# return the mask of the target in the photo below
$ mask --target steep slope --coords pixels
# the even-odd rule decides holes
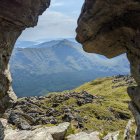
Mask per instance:
[[[70,91],[66,91],[58,93],[51,93],[47,96],[33,97],[29,97],[19,98],[17,103],[13,107],[13,108],[8,110],[5,114],[10,122],[20,129],[30,129],[34,128],[39,125],[43,125],[47,126],[56,125],[63,122],[70,122],[71,126],[67,132],[67,136],[69,134],[76,133],[80,131],[91,132],[96,131],[100,132],[100,136],[104,137],[103,136],[110,132],[120,131],[119,140],[123,140],[123,136],[125,128],[129,120],[133,118],[128,108],[128,103],[130,100],[127,93],[126,94],[126,89],[128,86],[132,86],[136,84],[133,78],[129,76],[122,76],[117,76],[97,79],[90,82],[86,83],[75,89]],[[135,125],[132,123],[130,135],[134,136],[135,130]]]
[[[85,53],[82,49],[81,45],[77,43],[65,39],[63,40],[56,40],[35,45],[31,46],[27,48],[16,48],[13,53],[10,64],[11,64],[11,70],[13,78],[13,86],[18,96],[30,96],[42,94],[48,91],[59,91],[68,90],[80,85],[87,81],[100,77],[119,74],[120,70],[123,74],[129,73],[129,66],[128,62],[123,55],[112,60],[108,60],[104,57],[98,55]]]

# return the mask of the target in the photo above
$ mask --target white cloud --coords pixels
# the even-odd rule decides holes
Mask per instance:
[[[53,11],[46,11],[39,19],[39,21],[37,27],[28,29],[25,30],[20,38],[20,40],[37,40],[45,38],[60,38],[74,37],[75,35],[75,31],[77,20],[77,19],[71,17],[59,12]]]
[[[61,38],[74,37],[75,35],[75,29],[77,25],[77,19],[80,13],[83,1],[84,0],[70,0],[69,2],[65,0],[51,0],[51,4],[49,8],[46,11],[39,19],[38,25],[34,28],[26,29],[23,33],[19,39],[22,40],[37,40],[47,38]]]
[[[58,2],[58,0],[52,0],[51,3],[51,7],[56,7],[63,6],[65,4],[62,2]]]

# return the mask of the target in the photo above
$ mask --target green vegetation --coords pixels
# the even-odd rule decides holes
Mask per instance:
[[[9,115],[9,119],[8,119],[11,124],[15,124],[16,128],[21,128],[22,124],[24,129],[23,121],[29,128],[33,126],[39,127],[50,126],[54,126],[64,122],[70,122],[70,126],[67,130],[66,136],[68,135],[77,133],[82,131],[85,132],[91,132],[98,131],[100,134],[100,139],[109,133],[120,131],[119,140],[123,140],[125,130],[126,126],[130,128],[132,136],[132,140],[136,129],[136,126],[132,120],[134,120],[131,113],[128,108],[128,104],[130,100],[126,91],[128,86],[133,86],[136,84],[134,80],[131,76],[123,76],[119,75],[119,76],[110,77],[97,79],[93,81],[84,84],[79,87],[69,91],[51,93],[46,96],[40,96],[19,98],[15,106],[13,106],[12,110],[7,112]],[[15,122],[15,116],[19,123]]]
[[[75,89],[75,91],[79,92],[80,91],[85,90],[91,94],[103,97],[104,98],[100,100],[95,103],[94,105],[90,104],[86,105],[81,108],[84,111],[83,114],[94,115],[89,118],[89,123],[85,124],[88,128],[98,130],[103,131],[104,134],[107,130],[107,132],[111,131],[109,132],[120,130],[124,131],[124,129],[128,121],[132,116],[131,113],[128,108],[128,103],[130,100],[130,99],[127,94],[127,86],[121,86],[117,88],[112,88],[115,84],[111,81],[113,81],[113,77],[105,78],[95,80],[91,82],[85,84]],[[123,83],[124,83],[124,81],[120,82]]]
[[[96,99],[91,103],[85,104],[81,106],[77,105],[76,99],[75,98],[71,98],[67,100],[62,102],[57,108],[56,106],[56,110],[62,113],[62,116],[56,117],[59,121],[59,123],[63,121],[62,120],[63,112],[62,111],[63,106],[73,107],[74,109],[79,111],[79,113],[75,115],[81,116],[79,117],[83,118],[86,118],[86,121],[82,122],[84,127],[80,130],[80,129],[73,126],[77,126],[72,121],[71,124],[72,125],[68,131],[68,134],[73,133],[75,133],[82,130],[83,131],[97,131],[101,132],[101,137],[105,135],[109,132],[114,132],[119,130],[121,135],[119,136],[120,140],[123,135],[124,130],[129,120],[132,119],[132,115],[128,108],[128,103],[130,100],[126,92],[127,86],[126,87],[124,83],[127,81],[119,81],[119,84],[123,85],[118,87],[113,88],[114,86],[118,84],[118,83],[113,83],[114,77],[109,77],[107,78],[103,78],[99,79],[86,83],[75,89],[71,91],[66,91],[59,93],[52,93],[49,95],[53,97],[60,96],[66,94],[70,92],[74,92],[78,93],[82,91],[85,91],[95,96],[100,97]],[[51,107],[51,104],[49,99],[45,101],[45,106]],[[132,134],[133,132],[135,130],[132,130]]]

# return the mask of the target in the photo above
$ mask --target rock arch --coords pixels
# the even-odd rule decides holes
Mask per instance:
[[[140,92],[140,1],[138,0],[85,0],[84,6],[83,6],[81,14],[78,20],[77,36],[77,40],[82,44],[85,51],[92,53],[98,53],[106,56],[110,58],[114,57],[122,53],[126,52],[131,65],[131,72],[136,81],[138,85],[137,87],[132,87],[128,88],[128,93],[132,100],[130,104],[130,108],[134,114],[138,127],[136,136],[136,140],[140,139]],[[16,102],[16,97],[11,87],[11,77],[8,68],[8,64],[15,42],[25,28],[29,27],[33,27],[37,25],[38,17],[40,15],[48,8],[50,4],[50,0],[27,0],[29,1],[21,0],[1,0],[0,3],[0,115],[4,112],[6,108],[14,102]]]

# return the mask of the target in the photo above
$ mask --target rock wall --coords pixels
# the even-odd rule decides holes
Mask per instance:
[[[8,63],[15,43],[17,39],[22,32],[26,27],[35,27],[33,26],[37,25],[38,17],[40,15],[49,7],[50,1],[51,0],[25,0],[27,1],[21,0],[1,0],[0,3],[0,114],[2,114],[8,106],[15,102],[16,100],[16,96],[13,91],[11,85],[12,80],[10,75]]]
[[[84,4],[82,9],[81,14],[78,20],[77,37],[76,37],[79,42],[84,45],[83,46],[84,50],[90,53],[97,53],[103,55],[104,55],[109,58],[110,58],[114,57],[123,53],[127,53],[127,56],[130,62],[131,72],[132,75],[136,81],[138,86],[136,87],[132,87],[128,88],[128,93],[130,97],[132,100],[130,104],[130,109],[131,109],[136,121],[138,128],[136,136],[136,140],[140,140],[140,118],[139,120],[140,114],[140,1],[138,0],[110,0],[112,1],[104,0],[86,0]]]

